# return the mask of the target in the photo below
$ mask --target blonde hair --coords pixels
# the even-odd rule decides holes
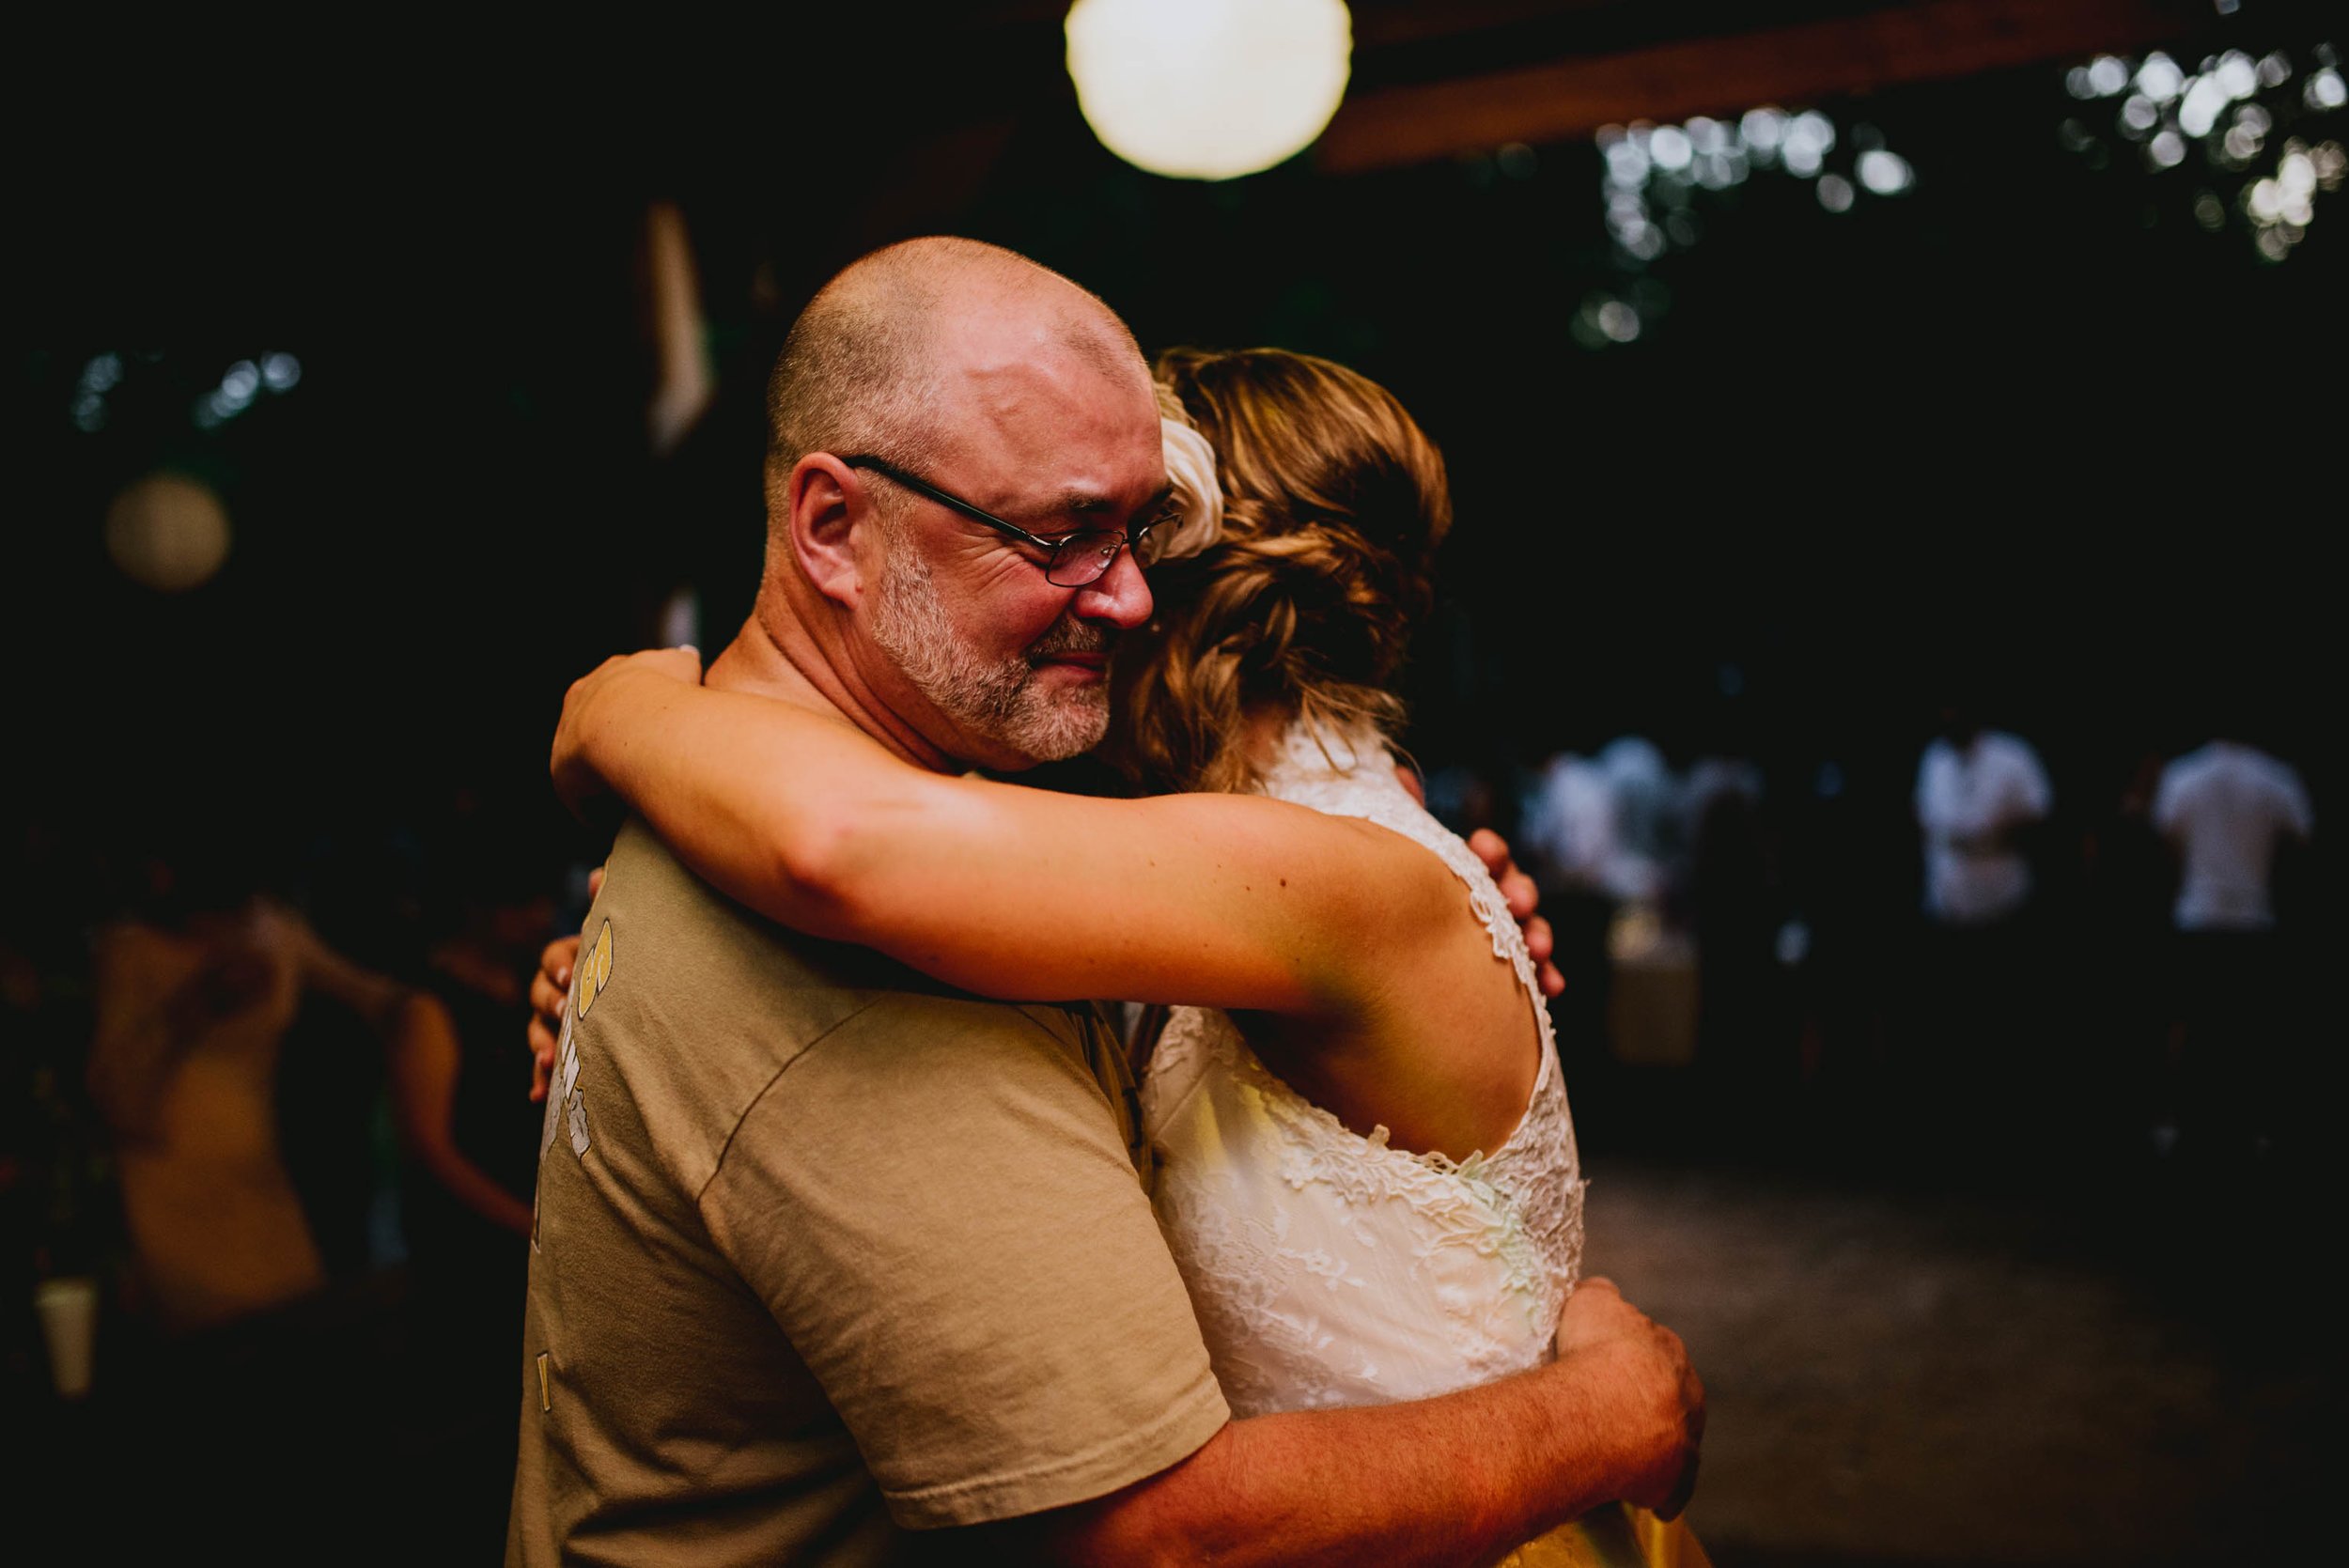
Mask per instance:
[[[1258,782],[1242,737],[1249,713],[1265,707],[1329,729],[1367,722],[1388,732],[1401,723],[1403,705],[1386,687],[1401,667],[1409,633],[1432,602],[1431,560],[1452,520],[1442,456],[1390,392],[1331,361],[1273,349],[1219,352],[1177,348],[1159,359],[1156,377],[1214,448],[1225,504],[1220,538],[1197,555],[1153,567],[1157,619],[1119,655],[1112,755],[1134,784],[1151,790],[1243,791]]]

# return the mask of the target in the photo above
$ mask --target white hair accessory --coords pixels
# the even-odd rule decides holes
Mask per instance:
[[[1179,522],[1164,526],[1151,558],[1159,561],[1193,556],[1220,541],[1224,505],[1213,449],[1206,438],[1185,420],[1161,416],[1165,461],[1174,502],[1182,513]]]

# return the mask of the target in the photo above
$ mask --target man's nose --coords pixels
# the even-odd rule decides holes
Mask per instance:
[[[1144,575],[1130,549],[1121,549],[1106,573],[1099,579],[1077,591],[1072,612],[1081,618],[1108,622],[1118,629],[1129,630],[1147,623],[1153,609],[1153,598]]]

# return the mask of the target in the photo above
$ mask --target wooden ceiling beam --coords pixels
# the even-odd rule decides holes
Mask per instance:
[[[1930,0],[1923,4],[1758,32],[1680,41],[1614,54],[1561,60],[1473,77],[1377,90],[1344,103],[1315,147],[1315,163],[1327,173],[1350,173],[1424,162],[1518,143],[1535,144],[1587,137],[1604,126],[1635,120],[1674,121],[1695,114],[1733,115],[1758,104],[1800,105],[1903,84],[1941,79],[2190,38],[2211,16],[2208,0]]]

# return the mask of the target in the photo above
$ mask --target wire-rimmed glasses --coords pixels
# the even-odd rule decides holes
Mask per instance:
[[[1174,520],[1173,514],[1162,511],[1136,527],[1120,530],[1081,530],[1056,537],[1039,536],[941,489],[875,455],[861,454],[839,458],[848,467],[872,471],[909,489],[984,523],[1008,536],[1023,542],[1047,554],[1046,574],[1049,582],[1063,587],[1083,587],[1097,582],[1112,567],[1120,549],[1132,548],[1138,565],[1147,565],[1146,545],[1152,530]]]

